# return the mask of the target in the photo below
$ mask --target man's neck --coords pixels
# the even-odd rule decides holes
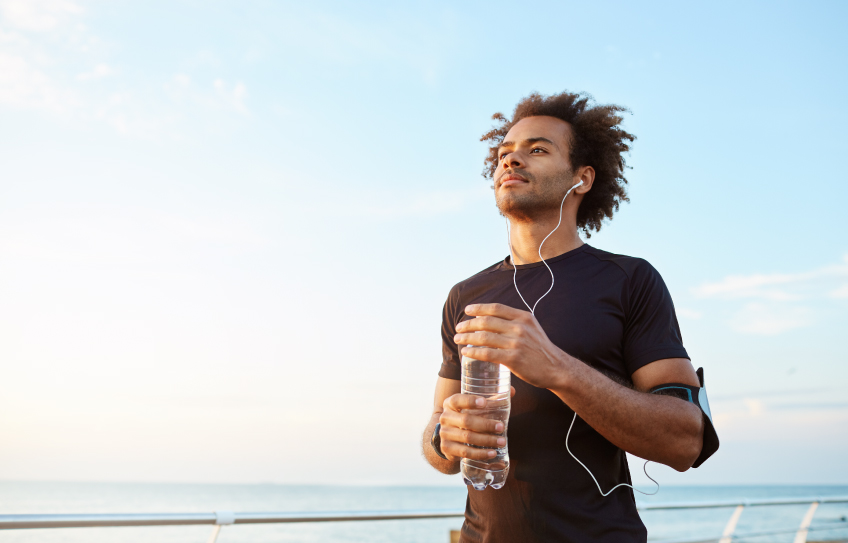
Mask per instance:
[[[539,262],[539,249],[540,245],[556,226],[559,218],[558,213],[550,217],[546,217],[530,221],[520,221],[510,220],[510,234],[511,252],[513,263],[518,265]],[[556,231],[545,240],[541,252],[542,258],[546,260],[550,259],[577,248],[584,244],[577,233],[576,217],[570,216],[563,216],[562,223]]]

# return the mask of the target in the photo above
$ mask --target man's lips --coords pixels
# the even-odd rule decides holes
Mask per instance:
[[[502,187],[522,184],[527,183],[527,180],[521,176],[516,174],[508,174],[501,178],[499,186]]]

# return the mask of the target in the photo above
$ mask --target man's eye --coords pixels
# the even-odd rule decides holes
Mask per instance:
[[[502,161],[508,153],[504,152],[505,153],[501,153],[498,158]]]
[[[535,148],[533,149],[532,149],[531,153],[534,153],[538,151],[540,152],[544,152],[544,149],[540,148]]]

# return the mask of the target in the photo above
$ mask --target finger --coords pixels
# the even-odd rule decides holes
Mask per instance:
[[[449,426],[447,427],[442,426],[440,430],[440,436],[442,443],[448,441],[488,448],[496,448],[506,446],[506,438],[502,435],[496,435],[481,433]]]
[[[507,348],[496,348],[476,347],[465,346],[460,351],[461,355],[477,360],[487,362],[502,364],[508,367],[512,368],[512,364],[514,351]]]
[[[452,429],[467,430],[473,432],[493,435],[500,434],[504,431],[504,423],[501,421],[468,413],[464,413],[453,411],[444,411],[440,416],[439,421],[442,426],[442,430]]]
[[[454,340],[457,345],[473,345],[477,346],[502,349],[514,347],[514,340],[507,336],[501,334],[489,332],[474,332],[472,333],[459,333],[454,336]]]
[[[445,409],[458,412],[464,409],[478,409],[486,406],[486,399],[478,396],[467,394],[455,394],[445,399],[443,403]]]
[[[495,450],[491,449],[484,449],[472,447],[464,444],[450,441],[443,441],[441,447],[444,454],[450,458],[465,458],[479,460],[485,460],[493,457],[497,454]]]
[[[456,332],[463,332],[486,331],[492,332],[509,334],[515,331],[516,325],[510,321],[499,317],[491,316],[480,316],[475,318],[459,322],[456,326]]]
[[[511,390],[510,398],[511,396],[511,398],[515,396],[516,392],[516,390],[514,386],[511,386],[510,388]]]
[[[489,304],[474,304],[468,305],[465,309],[465,313],[470,316],[493,316],[508,320],[514,320],[524,318],[530,314],[529,312],[517,309],[502,304],[494,303]]]

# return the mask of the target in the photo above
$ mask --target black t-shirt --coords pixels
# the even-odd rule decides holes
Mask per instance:
[[[461,541],[493,543],[538,542],[646,542],[647,532],[636,510],[633,491],[623,486],[604,498],[587,472],[567,453],[564,442],[574,412],[551,391],[535,387],[512,375],[512,384],[515,388],[508,428],[510,471],[504,488],[478,491],[470,487]],[[566,353],[621,381],[630,383],[633,372],[654,361],[667,358],[687,358],[670,295],[659,273],[645,260],[609,253],[584,245],[547,261],[556,277],[554,289],[538,304],[535,315],[551,341]],[[457,322],[468,319],[463,310],[470,303],[498,303],[526,310],[513,285],[513,268],[508,258],[454,286],[444,307],[442,331],[443,361],[439,376],[449,379],[461,379],[460,355],[453,339]],[[578,417],[568,442],[573,453],[590,468],[605,492],[621,482],[631,483],[625,454]],[[550,287],[551,275],[542,262],[518,266],[517,284],[530,306]]]

